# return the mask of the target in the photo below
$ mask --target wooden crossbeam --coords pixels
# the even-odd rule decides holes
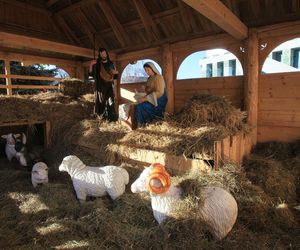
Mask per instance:
[[[12,47],[14,46],[16,47],[20,47],[34,49],[42,50],[46,51],[59,53],[71,55],[76,56],[80,56],[88,58],[93,58],[93,50],[89,49],[66,44],[39,39],[26,36],[13,34],[5,32],[0,32],[0,45]]]
[[[0,78],[14,79],[31,80],[45,80],[49,81],[58,80],[64,79],[62,78],[46,77],[36,76],[20,75],[6,74],[5,74],[0,74]]]
[[[146,30],[150,36],[154,36],[155,40],[159,40],[160,38],[160,33],[156,24],[153,20],[153,19],[143,2],[144,1],[138,0],[133,0],[133,2],[136,8],[141,19]]]
[[[98,4],[99,5],[112,28],[115,35],[120,43],[122,47],[124,47],[129,44],[130,44],[130,40],[126,33],[124,29],[113,12],[108,3],[107,0],[101,0],[97,2]]]
[[[61,59],[47,57],[30,55],[26,54],[25,56],[25,54],[10,52],[3,52],[0,47],[0,59],[5,60],[13,61],[17,61],[24,62],[28,64],[34,64],[38,63],[47,64],[58,65],[61,67],[66,66],[71,67],[75,67],[77,66],[76,61]]]
[[[4,85],[0,85],[0,89],[6,89],[10,91],[10,93],[12,89],[57,89],[61,88],[59,86],[47,85],[10,85],[8,86]]]
[[[246,25],[236,16],[219,0],[181,0],[193,8],[216,24],[235,38],[239,40],[242,40],[248,37],[248,29]]]

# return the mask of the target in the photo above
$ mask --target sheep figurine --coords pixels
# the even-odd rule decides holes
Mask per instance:
[[[6,139],[5,152],[8,160],[11,161],[13,158],[17,158],[15,147],[16,141],[17,143],[17,138],[20,137],[20,134],[16,134],[10,133],[9,134],[0,136],[5,139]]]
[[[150,193],[152,207],[154,216],[157,222],[161,225],[172,213],[172,209],[176,207],[176,203],[181,199],[182,189],[179,187],[172,185],[170,176],[165,169],[163,165],[156,163],[144,169],[137,180],[131,185],[131,190],[133,193],[146,192]],[[237,203],[233,196],[227,191],[221,188],[209,186],[210,187],[204,187],[201,191],[201,196],[204,202],[199,207],[199,215],[206,223],[211,233],[215,240],[222,240],[230,232],[236,222],[238,210]]]
[[[125,190],[125,186],[129,183],[129,175],[127,171],[123,168],[111,165],[102,167],[96,167],[86,166],[76,155],[70,155],[65,157],[59,167],[59,171],[64,171],[68,172],[72,179],[73,184],[78,200],[81,202],[85,201],[87,196],[100,197],[108,194],[113,201],[123,194]]]
[[[43,162],[38,162],[34,164],[31,173],[31,179],[33,187],[36,188],[38,184],[48,183],[48,166]]]

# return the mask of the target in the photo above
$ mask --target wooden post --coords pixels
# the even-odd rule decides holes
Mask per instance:
[[[246,75],[245,79],[246,79],[244,91],[245,106],[248,116],[247,121],[250,125],[254,127],[252,135],[252,145],[255,145],[257,141],[257,128],[258,106],[258,93],[259,71],[259,45],[257,32],[254,28],[249,31],[249,37],[247,43],[247,47],[245,56],[246,56],[245,60],[246,64],[244,68],[246,69]]]
[[[11,74],[10,69],[10,62],[9,60],[5,60],[4,63],[5,72],[6,78],[5,77],[6,81],[6,85],[9,86],[13,85],[11,83],[11,79],[10,77],[6,77]],[[12,88],[7,88],[7,95],[12,95]]]
[[[168,101],[167,105],[166,110],[169,114],[173,114],[174,112],[174,87],[173,80],[174,82],[173,75],[173,55],[169,44],[163,46],[163,64],[163,74],[166,85],[166,88],[168,97]]]

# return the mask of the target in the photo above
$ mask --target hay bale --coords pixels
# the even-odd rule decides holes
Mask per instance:
[[[78,97],[89,93],[93,93],[94,89],[94,88],[93,84],[83,82],[82,80],[74,78],[67,78],[60,81],[60,88],[61,90],[64,95],[68,95],[74,97]]]
[[[223,97],[206,94],[198,94],[200,95],[193,96],[185,105],[179,113],[174,116],[171,120],[172,120],[182,127],[198,127],[204,124],[208,124],[221,125],[225,127],[231,135],[232,135],[240,131],[248,132],[250,128],[247,125],[245,121],[246,116],[246,112],[242,112],[241,110],[235,108],[228,100]]]

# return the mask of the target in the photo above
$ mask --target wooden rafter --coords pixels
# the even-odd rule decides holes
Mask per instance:
[[[59,1],[60,0],[48,0],[46,4],[48,8],[49,7],[50,7],[55,4],[55,3]]]
[[[246,25],[240,21],[240,19],[236,16],[219,0],[181,0],[212,21],[224,30],[237,39],[241,40],[247,38],[248,34],[248,29]]]
[[[94,34],[96,34],[96,30],[95,29],[86,16],[81,9],[78,9],[77,13],[76,11],[77,16],[79,19],[80,23],[81,23],[84,30],[88,36],[92,45],[94,43],[94,39],[95,38],[96,46],[96,47],[100,48],[101,47],[105,47],[106,44],[104,42],[101,38],[97,37],[98,38],[94,37]]]
[[[50,11],[45,8],[38,7],[27,3],[14,0],[0,0],[0,2],[6,3],[11,5],[15,5],[16,7],[20,7],[29,10],[41,13],[48,16],[50,16],[53,14]]]
[[[97,46],[107,47],[107,43],[103,40],[101,36],[97,36],[97,31],[95,27],[96,21],[97,20],[93,20],[94,22],[94,25],[87,17],[87,14],[83,11],[85,10],[81,10],[83,15],[83,17],[86,23],[90,27],[92,31],[95,36],[95,38],[96,42],[95,40]],[[97,12],[96,12],[97,14],[99,13]]]
[[[39,39],[26,36],[13,34],[5,32],[0,32],[0,45],[19,48],[19,47],[26,48],[35,49],[46,51],[59,53],[76,56],[80,56],[89,58],[93,58],[93,50],[66,44]]]
[[[58,25],[62,30],[66,36],[67,36],[69,40],[77,45],[82,45],[81,41],[80,41],[67,24],[62,16],[55,16],[57,17],[53,17],[53,18]]]
[[[90,4],[97,1],[98,0],[81,0],[77,2],[77,3],[69,5],[69,6],[59,10],[59,11],[54,14],[56,15],[63,15],[75,10],[79,8]]]
[[[190,13],[188,8],[187,5],[183,4],[182,0],[177,0],[177,2],[179,9],[183,24],[184,24],[185,30],[187,33],[191,33],[193,31],[193,27],[195,24],[195,22],[193,18]]]
[[[110,7],[107,0],[101,0],[97,2],[102,10],[110,25],[113,30],[114,33],[121,45],[124,47],[129,44],[130,44],[130,40],[121,24],[120,23]]]
[[[133,2],[143,23],[145,28],[147,32],[151,37],[151,35],[156,39],[154,40],[158,40],[161,38],[159,30],[155,22],[154,22],[152,17],[144,4],[142,0],[133,0]]]

